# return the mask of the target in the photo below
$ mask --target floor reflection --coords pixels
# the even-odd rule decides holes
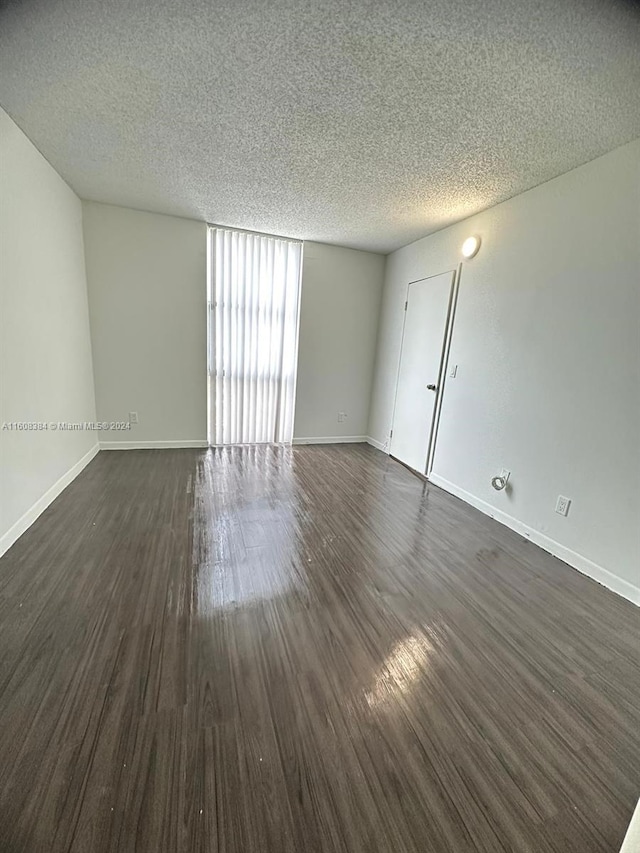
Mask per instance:
[[[409,636],[396,644],[376,675],[373,688],[364,695],[370,706],[377,706],[387,701],[396,699],[398,694],[405,694],[411,690],[418,678],[424,674],[428,667],[430,657],[434,650],[433,644],[423,634]]]

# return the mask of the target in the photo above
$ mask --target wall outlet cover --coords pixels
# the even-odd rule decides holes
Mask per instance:
[[[138,413],[136,412],[129,412],[129,422],[132,424],[138,424]]]
[[[559,514],[563,516],[567,516],[571,502],[570,498],[560,495],[559,494],[557,501],[555,511]]]

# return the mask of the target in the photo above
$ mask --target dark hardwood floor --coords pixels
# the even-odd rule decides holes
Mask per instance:
[[[613,853],[618,850],[640,790],[640,610],[368,446],[102,452],[0,561],[0,850],[4,853],[52,851],[142,853],[407,853],[528,853]]]

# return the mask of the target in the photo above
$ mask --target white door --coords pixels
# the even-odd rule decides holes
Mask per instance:
[[[438,399],[446,329],[455,274],[451,271],[409,284],[397,386],[390,450],[391,455],[420,473],[426,473],[427,459],[433,426],[435,406]]]

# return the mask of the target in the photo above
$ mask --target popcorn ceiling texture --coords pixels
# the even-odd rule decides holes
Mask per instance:
[[[28,0],[3,4],[0,13],[0,103],[82,198],[375,251],[389,251],[556,176],[640,135],[640,19],[637,5],[621,0],[432,0],[324,0],[145,0]]]

